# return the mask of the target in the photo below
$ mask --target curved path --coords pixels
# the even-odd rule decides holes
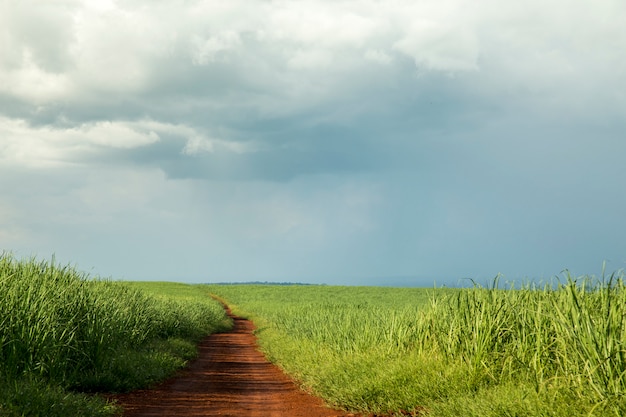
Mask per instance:
[[[179,416],[200,417],[218,416],[247,417],[331,417],[355,415],[326,407],[320,399],[312,396],[299,389],[295,383],[278,368],[269,362],[257,348],[253,325],[250,321],[231,315],[234,322],[234,329],[227,333],[214,334],[206,338],[198,347],[199,357],[174,377],[154,389],[137,391],[127,394],[118,395],[114,397],[124,409],[124,417],[175,417]]]

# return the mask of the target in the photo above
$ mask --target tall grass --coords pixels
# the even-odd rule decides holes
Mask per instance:
[[[0,401],[5,401],[4,408],[10,407],[6,402],[15,397],[16,390],[24,391],[29,384],[57,386],[61,389],[88,390],[122,391],[143,386],[165,376],[193,355],[193,347],[182,356],[175,351],[182,341],[193,342],[223,325],[225,317],[221,307],[207,296],[203,302],[182,301],[167,297],[157,297],[123,283],[91,278],[69,266],[58,266],[53,261],[19,260],[7,253],[0,255],[0,380]],[[28,410],[15,412],[28,415]]]
[[[404,409],[415,410],[435,416],[626,416],[626,291],[623,274],[616,273],[604,278],[583,277],[575,278],[566,273],[556,284],[539,287],[528,285],[521,289],[499,288],[497,281],[489,288],[477,287],[460,290],[430,290],[430,299],[426,300],[413,289],[348,289],[341,287],[296,288],[216,287],[210,288],[249,315],[259,324],[261,343],[267,354],[307,386],[334,404],[358,411],[379,412]],[[268,291],[274,291],[281,296],[268,296]]]
[[[385,412],[390,410],[407,409],[422,405],[427,392],[441,391],[446,379],[446,370],[413,360],[423,349],[421,342],[425,336],[420,317],[431,296],[445,296],[455,290],[402,289],[392,288],[317,286],[226,286],[209,286],[210,291],[226,300],[236,313],[250,318],[256,323],[260,346],[268,358],[282,367],[307,389],[321,396],[330,404],[360,412]],[[435,377],[439,372],[441,384],[434,384],[424,376],[429,375]]]
[[[436,333],[437,347],[449,357],[461,357],[470,364],[476,373],[495,383],[521,377],[531,379],[537,392],[558,389],[576,397],[582,402],[592,404],[592,409],[610,410],[615,415],[626,415],[626,291],[623,275],[613,274],[608,278],[598,279],[583,277],[576,279],[567,274],[563,283],[541,289],[529,287],[519,291],[481,288],[459,292],[452,302],[436,311],[442,319]]]

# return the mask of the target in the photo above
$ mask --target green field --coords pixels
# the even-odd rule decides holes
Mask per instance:
[[[203,287],[169,283],[153,283],[139,284],[93,279],[73,268],[35,260],[18,260],[4,253],[0,258],[0,417],[33,416],[59,417],[76,416],[109,416],[117,414],[118,410],[96,395],[85,393],[120,392],[145,387],[170,375],[196,355],[195,344],[205,335],[228,327],[230,323],[220,304],[211,299]]]
[[[147,386],[166,377],[195,355],[195,345],[204,335],[230,327],[221,305],[209,296],[213,293],[227,302],[236,313],[254,320],[262,351],[309,390],[324,398],[329,404],[357,412],[441,417],[464,416],[626,416],[626,289],[622,273],[600,279],[563,276],[560,283],[542,288],[503,289],[497,288],[446,289],[276,285],[193,285],[159,282],[119,282],[89,277],[73,268],[44,261],[18,260],[6,254],[0,256],[0,415],[4,417],[31,416],[111,416],[120,411],[93,393],[126,391]]]
[[[562,277],[562,284],[543,288],[505,289],[492,288],[452,289],[404,289],[365,287],[235,285],[210,286],[209,290],[228,302],[237,314],[249,317],[257,324],[260,343],[266,355],[311,390],[333,405],[355,411],[440,416],[494,416],[624,416],[626,411],[626,292],[622,274],[603,279]]]

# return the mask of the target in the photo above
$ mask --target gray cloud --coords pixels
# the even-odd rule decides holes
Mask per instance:
[[[160,261],[149,271],[150,260],[169,254],[189,267],[189,279],[247,278],[320,279],[331,276],[355,280],[388,275],[428,278],[496,275],[550,275],[565,267],[591,273],[606,257],[619,268],[625,260],[622,238],[626,226],[620,212],[626,193],[623,166],[626,95],[626,31],[623,25],[626,8],[619,0],[603,0],[587,4],[553,0],[510,4],[481,0],[468,9],[464,1],[407,1],[295,2],[145,1],[91,2],[68,0],[43,5],[11,0],[0,5],[0,182],[2,189],[0,235],[2,244],[28,253],[62,251],[65,257],[109,273],[173,279],[178,267]],[[135,253],[136,260],[117,262],[126,253]]]

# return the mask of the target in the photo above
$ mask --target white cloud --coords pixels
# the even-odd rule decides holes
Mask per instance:
[[[73,84],[66,74],[49,72],[34,63],[31,52],[25,49],[22,55],[22,60],[18,68],[14,69],[10,69],[0,70],[0,94],[5,94],[37,105],[52,102],[67,97],[69,93],[73,90]]]
[[[0,3],[0,94],[20,99],[37,105],[65,97],[71,89],[72,84],[66,72],[72,65],[67,46],[72,44],[72,9],[75,5],[71,2],[39,3],[10,1]]]
[[[0,117],[0,164],[4,166],[23,167],[34,169],[56,168],[83,164],[86,159],[97,163],[99,155],[112,149],[129,150],[161,142],[164,135],[168,141],[180,142],[180,154],[191,156],[207,153],[223,153],[242,154],[258,151],[258,145],[251,141],[233,141],[209,136],[206,132],[186,125],[164,123],[152,120],[91,122],[69,127],[39,126],[31,126],[24,120]],[[169,157],[176,158],[176,154]]]
[[[571,5],[564,0],[538,1],[507,5],[491,0],[412,1],[408,0],[331,2],[309,0],[268,2],[177,1],[155,2],[76,1],[50,2],[40,10],[27,2],[8,1],[0,3],[0,104],[25,121],[22,127],[3,121],[1,129],[42,144],[26,153],[35,159],[60,162],[71,148],[78,153],[97,147],[133,147],[152,143],[166,133],[186,140],[185,155],[220,151],[249,152],[252,142],[234,142],[228,137],[247,138],[256,134],[249,126],[259,121],[297,117],[307,128],[320,122],[346,122],[375,105],[394,118],[396,106],[420,95],[425,88],[446,90],[441,97],[454,108],[457,95],[489,108],[524,106],[536,113],[557,113],[578,106],[577,113],[601,108],[623,116],[626,62],[626,32],[619,16],[626,15],[625,5],[616,0]],[[450,87],[413,76],[417,73],[462,73],[465,80]],[[41,124],[62,120],[65,128],[27,127],[32,119]]]
[[[347,3],[335,2],[306,1],[300,2],[284,1],[277,3],[277,7],[270,10],[268,22],[263,29],[270,39],[281,42],[295,44],[299,47],[310,46],[328,49],[351,48],[359,48],[366,44],[381,31],[380,17],[374,13],[362,14],[362,2]]]
[[[418,68],[425,67],[430,70],[447,72],[466,71],[478,71],[479,43],[474,32],[445,23],[416,20],[401,39],[394,43],[393,48],[413,58]]]
[[[73,0],[39,3],[11,1],[0,4],[0,94],[30,106],[69,109],[65,115],[71,119],[73,107],[96,108],[92,120],[106,120],[109,114],[97,114],[101,105],[109,112],[119,103],[131,103],[144,110],[155,95],[162,99],[161,103],[180,103],[176,96],[182,84],[188,107],[200,112],[219,110],[230,113],[242,107],[262,115],[290,115],[352,96],[407,72],[405,56],[416,64],[413,72],[485,74],[476,90],[495,100],[501,85],[533,85],[561,92],[584,87],[590,91],[601,89],[605,82],[622,83],[626,59],[620,52],[626,47],[626,33],[620,17],[626,14],[624,3],[617,0],[605,0],[584,4],[555,0],[505,4],[491,0],[474,1],[456,0],[415,2],[411,0],[330,2],[313,0],[265,2],[181,1],[145,3],[139,0],[122,2]],[[377,73],[366,72],[374,63]]]
[[[72,77],[87,94],[102,94],[104,98],[112,94],[138,92],[146,89],[150,85],[151,77],[155,70],[154,66],[159,57],[166,55],[173,39],[167,29],[159,28],[154,16],[142,10],[136,11],[119,8],[92,9],[86,1],[85,7],[77,11],[75,21],[75,41],[70,47],[75,65]]]
[[[227,52],[235,49],[241,45],[241,41],[238,33],[229,31],[225,32],[219,33],[206,39],[204,39],[196,35],[192,37],[192,44],[194,45],[194,49],[192,52],[192,61],[194,65],[205,65],[218,60],[224,60]]]
[[[128,149],[142,146],[159,141],[159,136],[153,131],[139,128],[135,125],[118,122],[102,122],[86,124],[71,128],[41,127],[34,127],[29,125],[23,120],[0,118],[0,135],[3,139],[0,145],[0,161],[5,165],[10,165],[34,168],[44,168],[79,163],[86,154],[97,152],[98,148],[117,148]]]
[[[142,131],[137,129],[122,122],[99,122],[94,124],[84,125],[77,129],[72,129],[63,133],[64,137],[77,142],[83,140],[90,143],[106,147],[129,149],[138,147],[153,143],[159,140],[159,136],[153,131]]]
[[[0,57],[0,65],[19,66],[25,53],[29,55],[33,62],[47,72],[60,72],[66,70],[70,62],[67,46],[73,42],[73,14],[78,3],[74,1],[58,1],[41,3],[29,0],[22,1],[7,1],[0,3],[0,42],[2,46]]]
[[[375,49],[368,49],[365,54],[365,58],[372,61],[379,63],[379,64],[388,65],[392,62],[393,58],[387,53],[381,50]]]
[[[237,275],[241,278],[274,277],[277,272],[290,277],[425,271],[441,275],[448,259],[460,259],[452,272],[493,261],[472,258],[490,252],[513,258],[523,251],[507,249],[489,236],[519,236],[519,241],[535,239],[513,217],[520,215],[538,231],[548,223],[535,215],[560,191],[576,213],[590,213],[552,232],[579,233],[581,223],[593,225],[606,221],[593,244],[593,252],[619,253],[623,219],[619,204],[596,204],[592,202],[622,200],[623,174],[619,169],[626,104],[626,4],[623,0],[502,2],[498,0],[356,0],[352,1],[136,0],[0,0],[0,183],[5,191],[0,202],[0,242],[28,250],[43,249],[42,256],[65,247],[69,259],[132,276],[202,280]],[[453,245],[433,247],[444,238]],[[179,264],[189,266],[181,278]]]
[[[230,141],[209,138],[203,135],[195,133],[190,137],[188,138],[187,142],[182,151],[183,154],[188,155],[196,155],[208,152],[211,153],[222,151],[231,152],[239,154],[255,151],[256,147],[249,143],[230,142]]]
[[[288,61],[288,66],[293,69],[300,70],[323,70],[329,68],[331,65],[333,60],[332,56],[328,51],[322,50],[306,49],[308,50],[302,50],[296,51]]]

